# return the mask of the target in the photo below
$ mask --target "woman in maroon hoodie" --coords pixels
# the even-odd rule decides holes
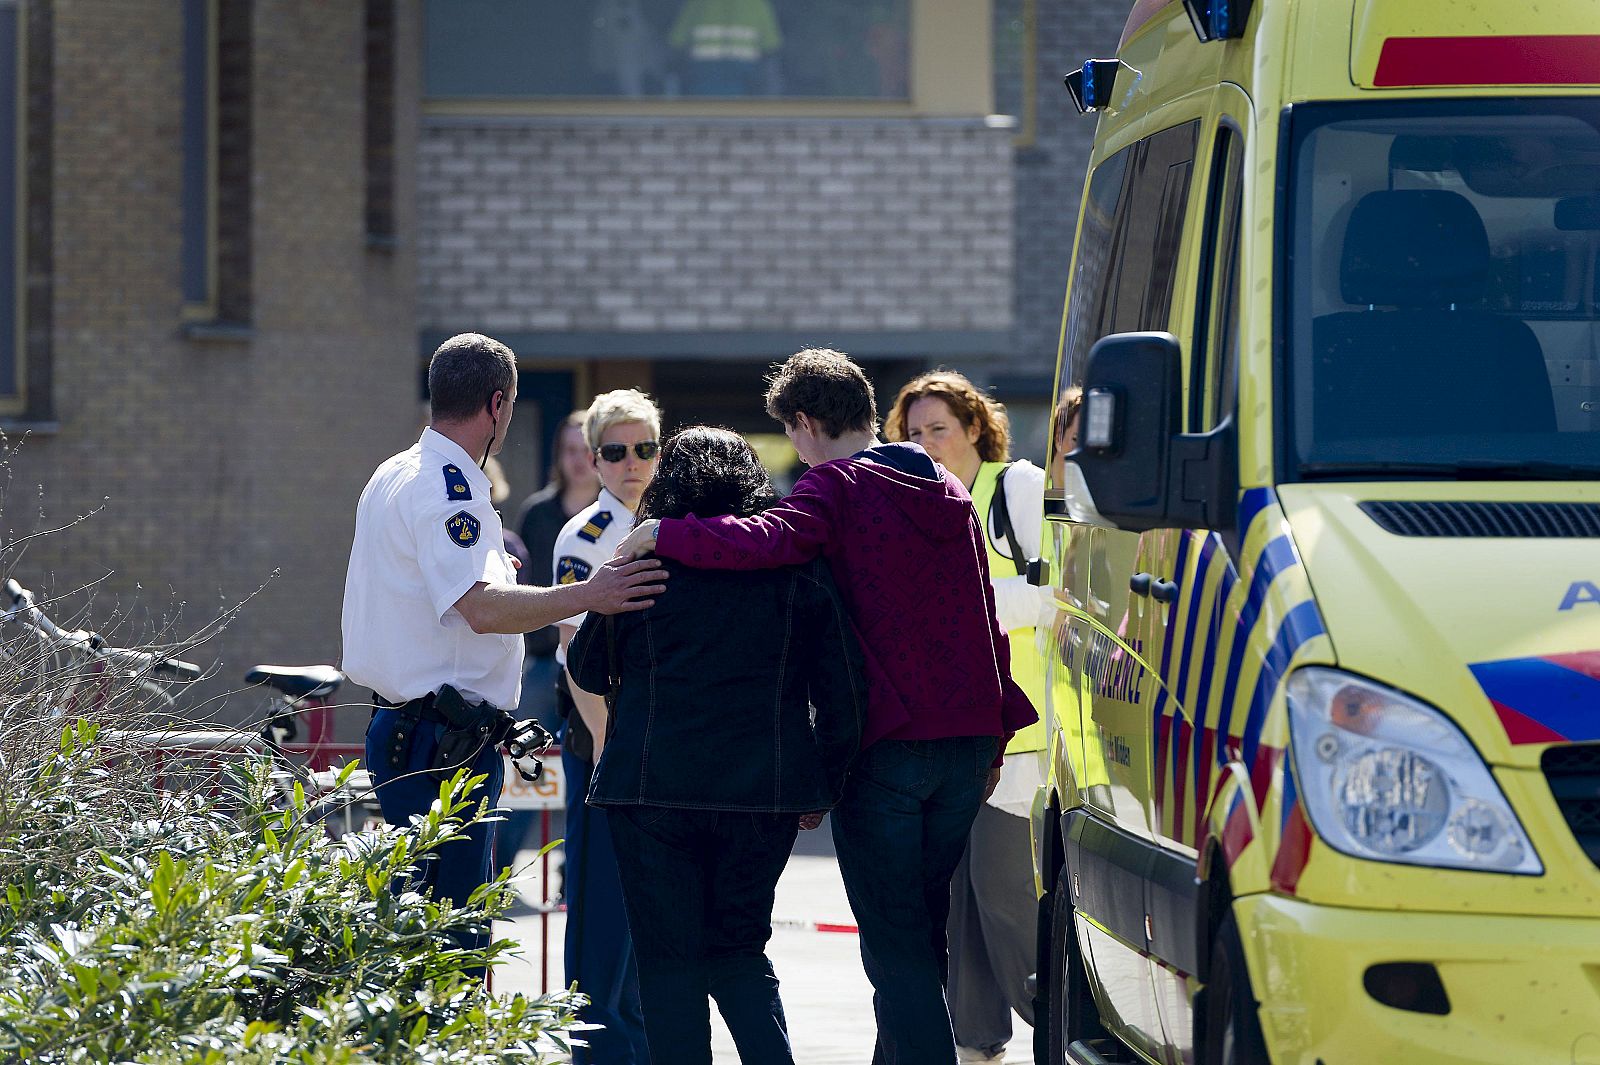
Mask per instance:
[[[1005,738],[1037,718],[1032,705],[1011,678],[1008,639],[996,620],[982,530],[965,488],[914,443],[883,444],[876,436],[877,415],[872,387],[858,367],[839,352],[807,349],[790,358],[773,376],[766,398],[768,413],[782,422],[801,459],[811,467],[780,504],[750,517],[685,518],[643,522],[620,548],[623,553],[648,551],[701,568],[751,569],[800,564],[820,555],[828,560],[864,651],[869,689],[863,750],[832,820],[842,875],[860,928],[864,968],[874,986],[878,1031],[874,1063],[954,1063],[956,1054],[943,990],[948,964],[945,934],[950,882],[978,808],[997,780]]]

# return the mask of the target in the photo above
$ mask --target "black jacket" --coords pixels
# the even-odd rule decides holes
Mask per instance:
[[[587,800],[594,805],[652,804],[678,807],[773,812],[823,810],[837,802],[847,768],[857,751],[867,703],[861,653],[826,564],[818,560],[803,566],[743,572],[695,569],[668,561],[669,585],[651,609],[610,618],[615,634],[607,641],[607,618],[591,612],[569,647],[568,668],[576,684],[588,691],[603,695],[609,688],[608,642],[614,642],[621,680],[609,734]]]

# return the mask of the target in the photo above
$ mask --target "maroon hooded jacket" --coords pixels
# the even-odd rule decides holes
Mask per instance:
[[[966,488],[915,444],[891,444],[810,468],[781,503],[752,517],[662,519],[657,532],[656,554],[701,568],[752,569],[804,563],[820,554],[827,559],[864,651],[869,691],[862,749],[881,738],[913,740],[976,735],[1008,736],[1038,718],[1027,696],[1011,678],[1008,638],[997,622],[982,530]]]

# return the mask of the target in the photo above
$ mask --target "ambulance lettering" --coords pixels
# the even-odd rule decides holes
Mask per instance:
[[[1146,670],[1140,658],[1143,646],[1142,640],[1133,640],[1124,648],[1106,633],[1094,632],[1085,654],[1085,671],[1088,675],[1094,692],[1101,697],[1137,705],[1142,700],[1142,683]]]
[[[1560,612],[1570,610],[1581,604],[1592,604],[1600,606],[1600,587],[1593,582],[1587,581],[1577,581],[1570,585],[1559,608]]]

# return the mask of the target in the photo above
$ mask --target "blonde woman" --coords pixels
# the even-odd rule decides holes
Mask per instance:
[[[1033,1004],[1026,981],[1035,968],[1037,904],[1034,894],[1028,814],[1034,792],[1043,781],[1044,725],[1036,723],[1018,732],[1008,746],[1000,782],[973,824],[968,846],[951,884],[948,999],[960,1061],[999,1061],[1012,1034],[1011,1011],[1032,1022]],[[1010,426],[1004,407],[955,370],[935,370],[915,378],[899,392],[886,418],[885,433],[889,440],[916,442],[966,486],[983,523],[998,619],[1010,637],[1012,675],[1036,706],[1043,706],[1043,664],[1035,649],[1034,630],[1044,603],[1040,590],[1026,582],[1026,562],[1040,553],[1045,471],[1025,460],[1010,461]]]

